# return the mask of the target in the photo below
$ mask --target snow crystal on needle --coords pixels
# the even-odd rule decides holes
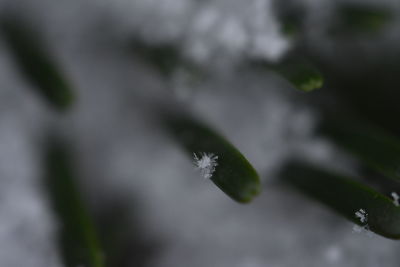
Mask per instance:
[[[367,215],[368,217],[368,215],[364,209],[361,209],[357,211],[356,210],[355,214],[358,219],[359,217],[359,219],[361,223],[366,223],[368,219]]]
[[[368,220],[368,213],[363,209],[359,209],[359,210],[355,212],[355,216],[359,219],[360,222],[364,224],[363,226],[355,225],[353,227],[353,231],[357,233],[360,233],[365,232],[367,236],[372,237],[372,233],[369,229]]]
[[[196,169],[200,170],[201,173],[204,178],[207,179],[211,178],[213,173],[214,173],[215,169],[218,164],[217,162],[218,156],[217,156],[212,153],[207,153],[204,152],[200,153],[200,158],[195,154],[197,153],[193,153],[194,157],[194,163],[196,167]]]
[[[392,192],[391,195],[393,199],[393,202],[395,206],[399,206],[399,198],[400,198],[398,194],[396,192]]]

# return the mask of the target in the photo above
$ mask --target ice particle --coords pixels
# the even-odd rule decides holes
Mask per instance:
[[[194,163],[196,167],[196,169],[200,171],[202,176],[206,179],[210,179],[215,170],[215,169],[218,164],[217,162],[218,156],[212,153],[207,153],[203,152],[199,154],[199,156],[194,153],[193,152],[194,158]]]
[[[398,194],[396,192],[392,192],[391,195],[393,199],[393,203],[395,206],[399,206],[399,198],[400,198]]]
[[[360,222],[363,223],[367,223],[368,219],[368,215],[364,209],[361,209],[357,211],[356,210],[355,215],[358,219],[359,217]]]
[[[372,237],[373,234],[372,233],[369,228],[368,221],[368,213],[363,209],[359,209],[359,210],[355,212],[355,215],[363,225],[362,226],[356,225],[353,226],[353,231],[357,233],[365,233],[368,237]]]

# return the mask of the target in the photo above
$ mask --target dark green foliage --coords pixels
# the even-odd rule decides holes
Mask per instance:
[[[197,64],[183,55],[178,46],[170,44],[151,44],[138,40],[134,40],[133,45],[134,53],[147,64],[154,68],[165,78],[170,81],[174,81],[171,78],[175,72],[180,71],[184,73],[187,82],[192,86],[193,86],[200,82],[208,73]]]
[[[376,127],[361,122],[361,120],[342,120],[340,121],[327,119],[321,122],[318,129],[320,133],[331,139],[334,143],[355,156],[368,166],[390,178],[400,181],[400,141],[395,137]]]
[[[277,14],[278,19],[283,27],[281,29],[283,34],[290,38],[296,38],[300,36],[304,30],[304,18],[306,18],[306,12],[303,6],[299,2],[295,1],[278,1],[274,3]]]
[[[290,37],[294,37],[298,34],[299,30],[295,22],[293,21],[287,20],[289,21],[285,21],[282,25],[282,32],[285,36]]]
[[[142,210],[135,204],[139,202],[131,198],[127,199],[119,196],[113,196],[112,198],[102,202],[102,206],[96,217],[96,221],[99,229],[99,237],[107,256],[105,260],[107,266],[124,267],[141,267],[150,266],[152,261],[162,247],[161,241],[156,241],[149,237],[148,232],[143,231],[142,213],[135,213]]]
[[[303,62],[290,62],[292,63],[283,64],[275,66],[273,69],[289,81],[295,88],[305,92],[309,92],[322,87],[324,82],[324,80],[321,73],[314,67],[311,64]]]
[[[72,103],[74,99],[74,95],[55,62],[51,57],[46,49],[41,43],[38,36],[24,21],[13,18],[11,16],[1,18],[0,25],[2,35],[7,42],[19,68],[25,76],[33,85],[52,105],[61,110],[68,108]]]
[[[343,4],[338,7],[339,23],[336,27],[335,31],[339,31],[353,33],[377,33],[392,20],[393,16],[390,10],[378,7],[368,6],[364,5],[348,4]]]
[[[166,116],[166,118],[164,122],[168,129],[174,136],[179,143],[186,149],[190,157],[193,157],[193,153],[199,154],[203,152],[212,153],[218,157],[218,165],[211,179],[218,187],[234,200],[244,203],[250,202],[255,196],[259,194],[261,190],[259,178],[257,172],[240,152],[224,138],[219,135],[209,128],[191,118],[177,115]]]
[[[286,183],[312,198],[322,203],[353,222],[362,226],[380,235],[394,239],[400,239],[400,207],[396,207],[389,198],[364,185],[345,176],[332,173],[304,163],[292,162],[285,166],[281,176],[282,180]],[[368,215],[368,219],[365,225],[354,214],[361,209],[365,210]]]
[[[269,69],[274,71],[290,82],[293,87],[301,91],[305,92],[309,92],[322,87],[324,82],[324,79],[321,73],[311,63],[306,60],[298,59],[287,59],[282,62],[274,64],[263,61],[253,61],[252,65],[260,68],[264,68]]]
[[[75,267],[79,266],[92,267],[104,267],[104,256],[99,244],[95,229],[90,217],[82,201],[76,182],[71,163],[71,157],[65,144],[58,140],[53,139],[49,144],[45,160],[45,167],[46,173],[45,182],[48,187],[51,202],[58,218],[60,224],[59,233],[59,237],[64,260],[67,267]]]

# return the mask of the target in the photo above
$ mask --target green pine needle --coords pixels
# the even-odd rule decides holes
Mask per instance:
[[[48,148],[46,158],[46,177],[45,181],[48,188],[51,203],[59,220],[60,226],[60,231],[59,235],[63,258],[67,267],[75,267],[79,266],[94,267],[104,267],[104,256],[98,240],[97,234],[90,216],[83,202],[77,186],[71,163],[71,158],[68,152],[67,146],[59,140],[52,140]]]
[[[63,76],[55,62],[45,47],[41,44],[39,36],[22,20],[18,20],[10,15],[10,17],[3,17],[0,21],[0,32],[7,42],[17,64],[19,68],[25,76],[33,85],[36,90],[51,104],[59,110],[65,110],[74,102],[74,95],[68,83]]]
[[[346,218],[366,229],[382,236],[393,239],[400,239],[400,207],[396,206],[392,200],[367,186],[360,183],[346,176],[333,173],[305,163],[296,162],[292,162],[285,167],[281,175],[282,180],[286,183],[319,202],[327,206]],[[367,216],[362,220],[356,213],[361,211],[365,211]]]
[[[164,122],[177,141],[184,147],[192,158],[194,154],[199,155],[205,153],[218,157],[215,172],[212,173],[211,180],[224,192],[233,199],[239,202],[244,203],[250,202],[254,197],[260,193],[261,189],[259,177],[256,171],[243,155],[231,144],[224,138],[206,126],[191,118],[181,115],[173,115],[167,117]]]
[[[325,119],[319,125],[318,132],[327,137],[340,147],[353,155],[371,168],[387,177],[400,182],[400,140],[379,128],[368,124],[358,119],[350,120],[349,119],[345,120]]]

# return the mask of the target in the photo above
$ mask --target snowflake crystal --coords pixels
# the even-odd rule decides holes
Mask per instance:
[[[398,194],[396,192],[392,192],[391,195],[393,199],[393,203],[395,206],[399,206],[399,198],[400,198]]]
[[[364,209],[361,209],[357,211],[356,210],[355,215],[358,219],[359,217],[360,222],[363,223],[367,223],[368,219],[368,215]]]
[[[367,236],[372,237],[373,234],[372,233],[369,228],[368,221],[368,213],[363,209],[359,209],[359,210],[355,212],[355,216],[359,219],[360,222],[364,224],[363,226],[355,225],[353,227],[353,231],[357,233],[365,233]]]
[[[218,165],[217,161],[218,157],[212,153],[208,153],[202,152],[201,154],[200,152],[200,157],[194,153],[193,152],[194,158],[194,163],[196,167],[196,169],[200,170],[202,176],[206,179],[210,179],[215,170],[216,166]]]

